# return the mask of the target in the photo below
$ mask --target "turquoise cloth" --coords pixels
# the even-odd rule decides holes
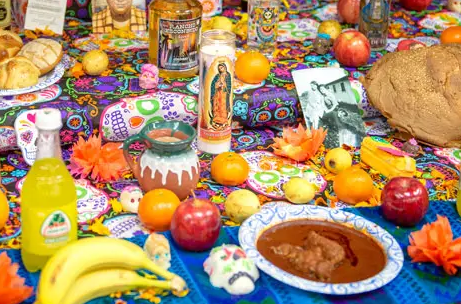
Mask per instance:
[[[410,229],[397,228],[382,218],[379,208],[353,208],[346,210],[360,215],[376,223],[388,231],[397,239],[405,254],[405,261],[404,266],[397,278],[383,288],[369,293],[352,296],[328,296],[299,290],[286,285],[268,276],[261,272],[261,277],[257,282],[255,290],[252,294],[240,297],[231,296],[223,290],[212,287],[209,282],[208,276],[203,270],[203,264],[209,253],[192,253],[183,251],[177,248],[171,240],[169,233],[164,234],[169,238],[172,247],[172,264],[171,271],[183,277],[187,282],[191,290],[190,294],[184,298],[177,298],[173,296],[163,297],[161,303],[190,304],[228,304],[232,303],[247,304],[257,303],[266,304],[272,304],[339,303],[362,303],[385,304],[400,303],[417,304],[454,303],[461,302],[461,274],[451,277],[445,274],[442,269],[431,264],[412,264],[406,252],[408,244],[408,236],[410,232],[420,229],[424,223],[435,221],[437,214],[446,216],[450,221],[455,238],[461,236],[461,222],[453,203],[433,201],[423,222],[417,227]],[[238,227],[224,227],[216,246],[225,243],[238,244]],[[21,264],[20,275],[26,277],[28,285],[36,286],[39,274],[28,274]],[[8,255],[16,262],[21,263],[20,252],[16,250],[7,250]],[[139,236],[128,240],[141,246],[145,243],[146,236]],[[93,300],[90,304],[103,303],[114,303],[115,299],[107,298]],[[145,300],[138,300],[128,297],[123,299],[128,303],[150,303]],[[30,299],[25,303],[33,303],[34,299]]]

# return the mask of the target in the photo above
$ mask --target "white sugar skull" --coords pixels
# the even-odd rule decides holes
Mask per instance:
[[[460,13],[461,13],[461,0],[448,0],[448,9],[455,12]]]
[[[143,196],[142,190],[138,187],[134,186],[128,186],[123,189],[120,196],[120,201],[124,211],[130,212],[133,213],[137,213],[139,204]]]
[[[238,246],[230,244],[228,245],[224,244],[224,245],[212,249],[210,255],[204,263],[204,270],[210,277],[210,282],[214,287],[223,288],[229,293],[233,295],[243,295],[251,293],[254,290],[256,281],[259,277],[259,272],[253,261],[247,257],[243,249]]]
[[[31,110],[21,113],[16,119],[14,125],[15,130],[17,138],[17,144],[21,151],[25,161],[28,165],[32,165],[35,161],[37,149],[36,145],[36,141],[38,136],[38,131],[35,125],[35,118],[36,110]]]
[[[166,270],[170,269],[171,263],[171,259],[170,246],[167,238],[163,234],[152,233],[148,237],[144,246],[144,249],[151,260],[157,265],[161,267]]]

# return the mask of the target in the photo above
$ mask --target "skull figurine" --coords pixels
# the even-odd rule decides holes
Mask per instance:
[[[126,186],[122,191],[120,197],[120,201],[124,211],[130,212],[133,213],[137,213],[138,211],[139,204],[143,196],[143,192],[142,191],[139,187],[133,186]]]
[[[259,272],[253,261],[247,257],[243,249],[238,246],[230,244],[228,245],[224,244],[224,245],[212,249],[210,255],[204,263],[204,270],[210,277],[210,282],[214,287],[223,288],[230,294],[235,295],[244,295],[253,292],[256,280],[259,278]]]
[[[461,13],[461,0],[448,0],[448,9],[454,12]]]
[[[170,246],[167,238],[163,234],[152,233],[148,237],[144,246],[144,250],[152,261],[157,265],[161,267],[166,270],[170,269],[171,263],[171,259]]]
[[[151,64],[144,64],[141,69],[141,74],[139,77],[139,84],[141,88],[148,89],[153,89],[157,87],[159,80],[159,71],[157,67],[155,65]]]
[[[328,53],[332,46],[332,41],[329,34],[319,33],[318,34],[316,38],[313,43],[313,49],[317,54],[322,55]]]
[[[17,138],[17,144],[21,151],[24,159],[27,164],[31,166],[34,162],[36,157],[37,148],[36,143],[38,136],[38,131],[35,125],[35,115],[37,110],[29,110],[31,111],[26,111],[20,114],[15,121],[14,126]]]

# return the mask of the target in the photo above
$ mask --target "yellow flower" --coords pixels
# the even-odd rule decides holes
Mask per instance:
[[[123,208],[121,203],[120,203],[118,199],[114,198],[112,198],[109,202],[109,203],[112,207],[112,208],[115,213],[119,213],[122,212]]]
[[[104,219],[104,215],[99,218],[94,220],[93,223],[90,224],[88,228],[89,230],[100,235],[109,235],[111,234],[109,229],[103,224]]]

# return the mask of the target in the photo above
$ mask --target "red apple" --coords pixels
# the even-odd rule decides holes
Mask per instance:
[[[346,66],[353,67],[358,67],[366,64],[370,58],[371,52],[371,46],[366,36],[359,32],[355,30],[349,30],[351,31],[346,31],[340,34],[334,43],[333,49],[335,54],[335,58],[339,61],[338,62]]]
[[[420,11],[424,10],[431,4],[432,0],[400,0],[400,3],[405,9],[415,11]]]
[[[423,43],[417,40],[410,39],[406,39],[401,41],[400,41],[397,46],[397,50],[400,51],[411,50],[415,49],[419,47],[425,47],[427,46]]]
[[[415,225],[422,220],[428,210],[429,202],[428,194],[427,190],[423,184],[415,178],[405,177],[395,177],[388,182],[382,191],[381,199],[382,203],[381,208],[385,218],[397,225],[410,227]]]
[[[170,228],[173,239],[177,245],[185,250],[192,251],[204,251],[210,249],[215,243],[219,236],[221,225],[221,217],[220,212],[216,205],[205,199],[192,198],[185,201],[179,205],[173,215]]]
[[[356,24],[359,22],[360,8],[360,0],[339,0],[337,4],[337,9],[338,13],[343,20],[348,23],[352,24]]]

